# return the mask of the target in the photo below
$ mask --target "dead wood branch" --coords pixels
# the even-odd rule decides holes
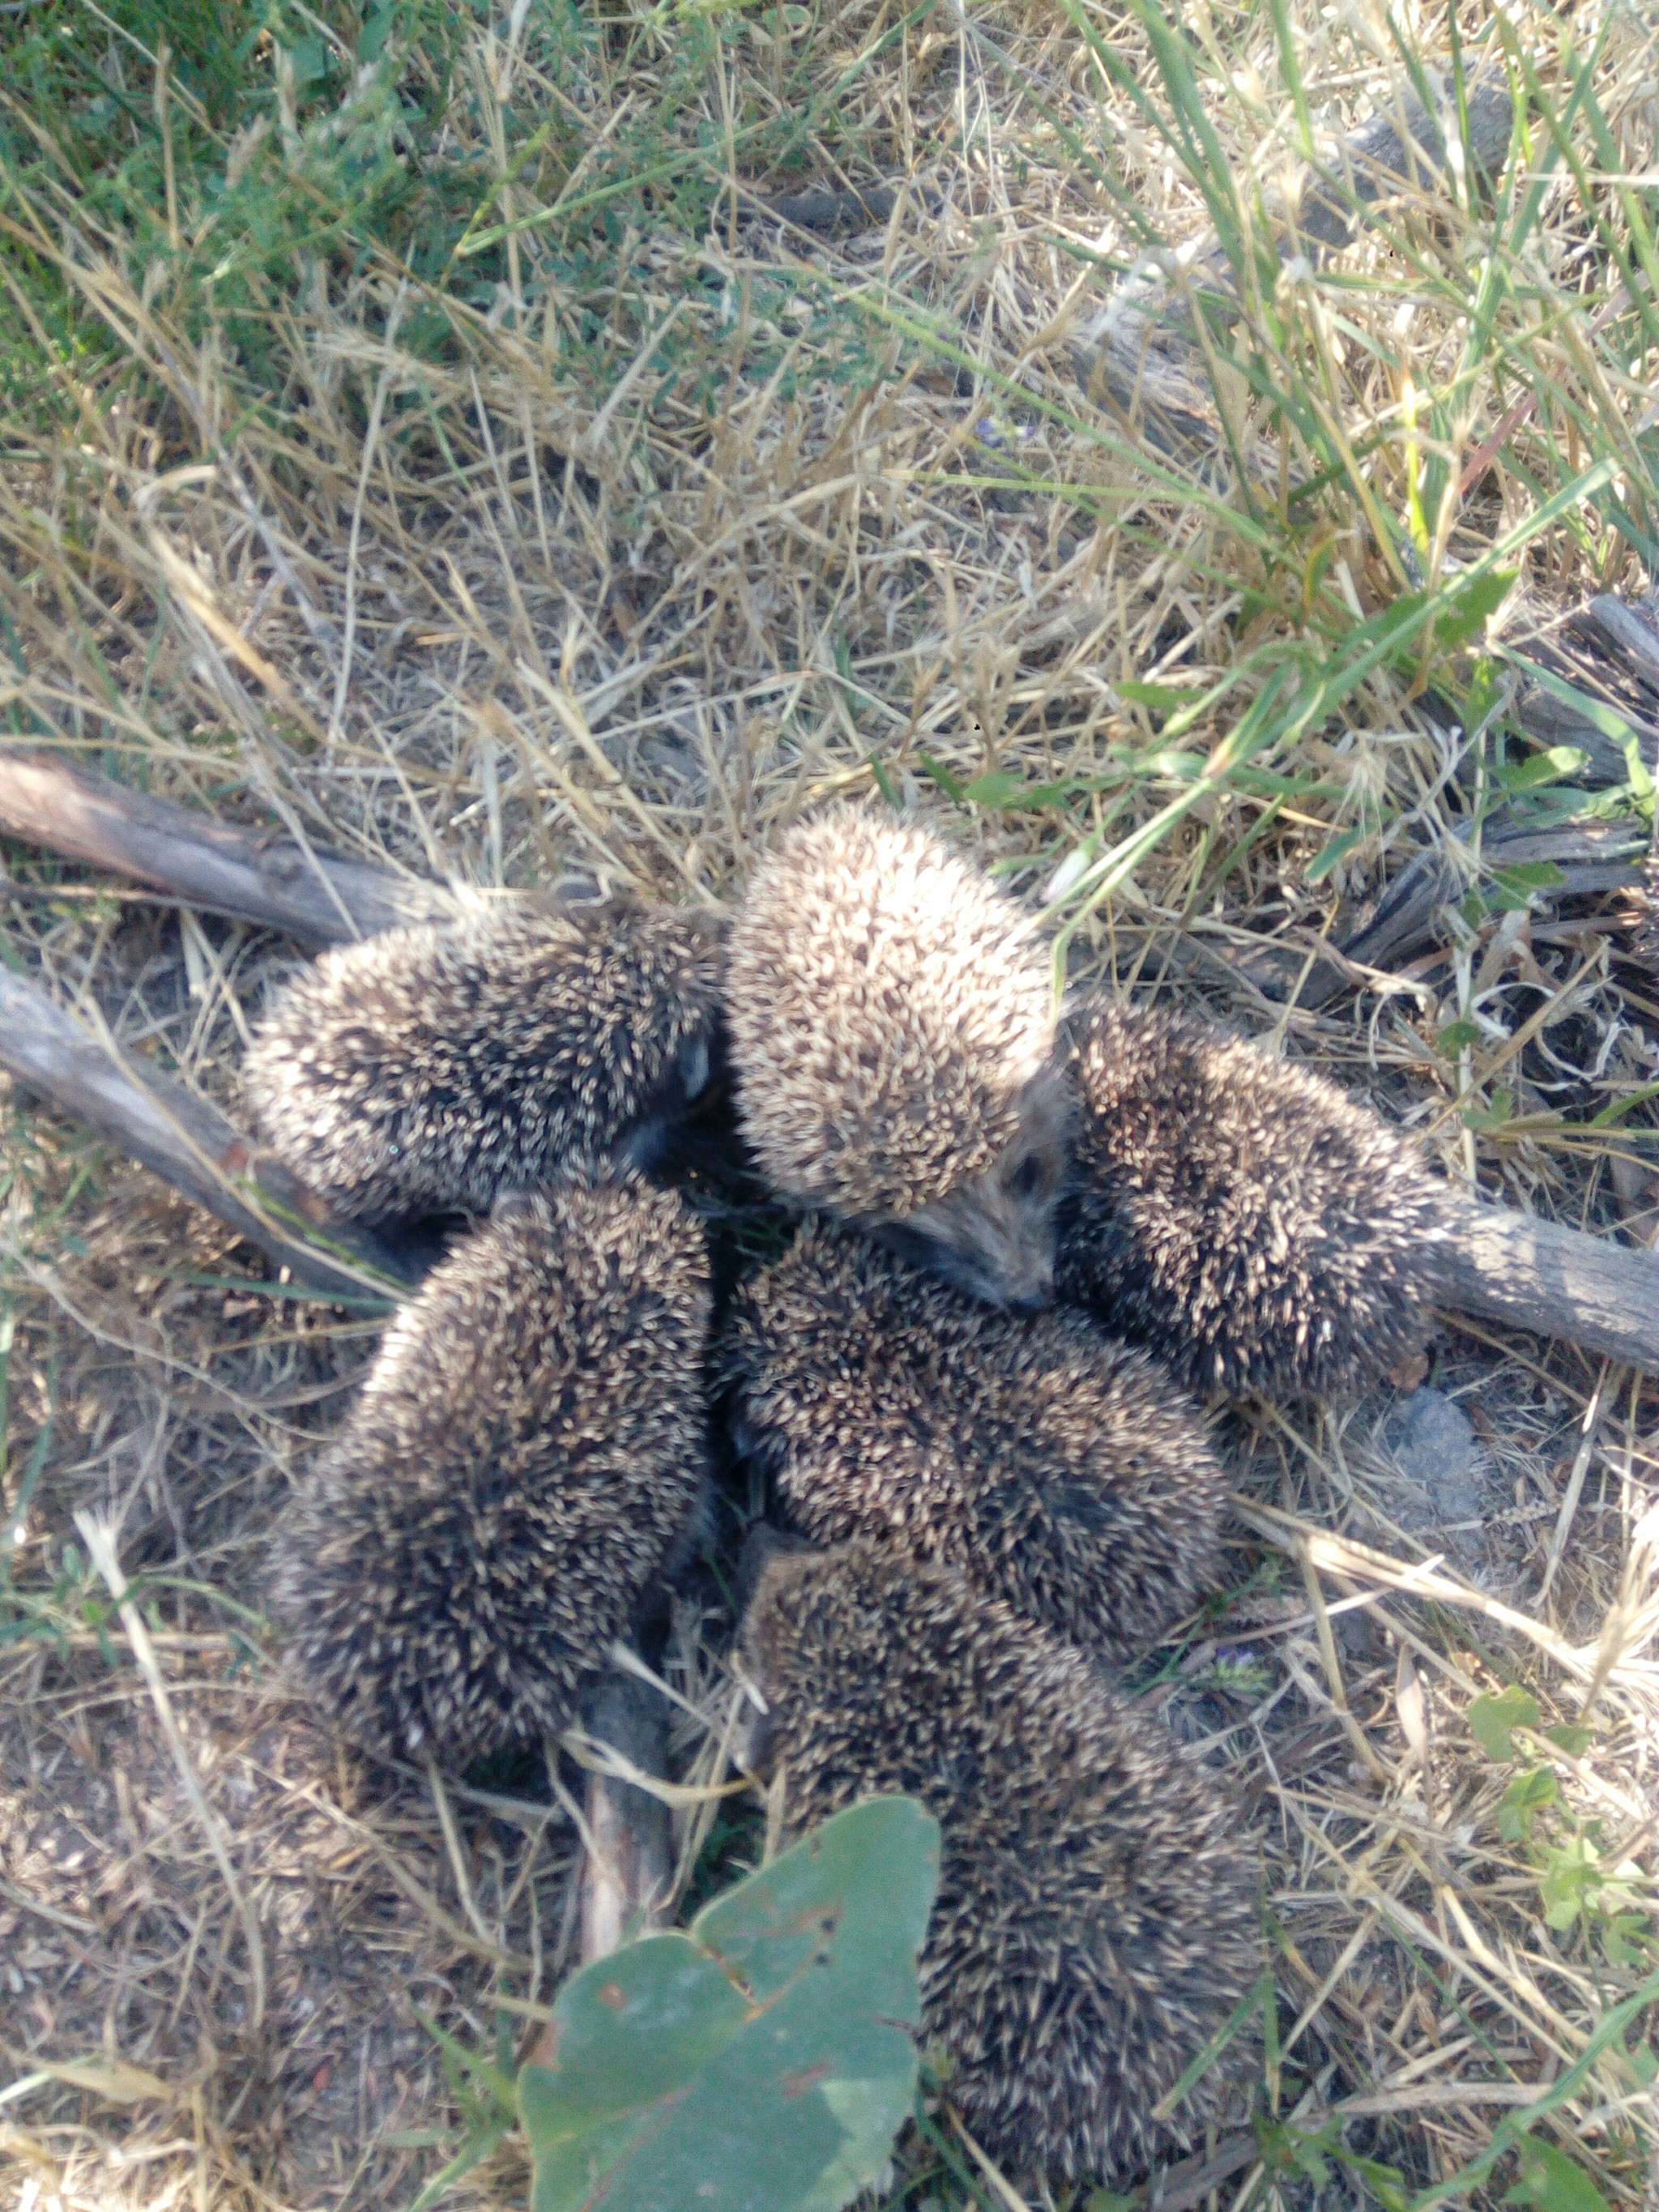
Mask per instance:
[[[583,1871],[581,1955],[584,1962],[610,1954],[629,1936],[659,1925],[672,1887],[673,1859],[668,1808],[659,1797],[614,1777],[590,1771],[586,1786],[586,1817],[593,1846]],[[646,1776],[660,1778],[666,1774],[666,1710],[659,1692],[634,1675],[615,1671],[608,1674],[584,1705],[583,1729]]]
[[[400,1261],[368,1233],[332,1220],[322,1203],[272,1156],[247,1139],[210,1103],[182,1084],[96,1038],[36,987],[0,969],[0,1067],[65,1114],[94,1128],[305,1283],[337,1295],[392,1294],[408,1279]]]
[[[136,792],[54,754],[0,751],[0,830],[149,885],[168,900],[282,931],[314,947],[350,941],[398,923],[446,918],[455,911],[455,901],[440,886],[280,836],[240,829],[166,800]]]
[[[1545,1336],[1565,1337],[1586,1349],[1650,1374],[1659,1374],[1659,1255],[1588,1235],[1510,1209],[1471,1204],[1465,1212],[1451,1266],[1448,1304],[1462,1313]]]
[[[1173,457],[1200,455],[1212,465],[1230,447],[1197,328],[1197,314],[1231,321],[1240,313],[1237,274],[1219,237],[1212,233],[1189,248],[1148,256],[1121,282],[1107,304],[1085,325],[1073,348],[1073,369],[1087,396],[1124,417],[1158,450]],[[1510,145],[1514,111],[1506,86],[1494,78],[1468,88],[1468,146],[1457,140],[1457,106],[1450,82],[1431,83],[1439,112],[1431,115],[1413,92],[1403,91],[1395,106],[1374,115],[1340,143],[1288,204],[1269,204],[1273,250],[1282,264],[1302,252],[1316,262],[1345,248],[1382,201],[1405,191],[1444,193],[1449,162],[1448,131],[1477,183],[1496,173]],[[1242,455],[1251,474],[1274,477],[1279,469],[1279,446],[1247,438]]]

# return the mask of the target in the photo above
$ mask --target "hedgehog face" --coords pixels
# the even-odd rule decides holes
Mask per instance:
[[[646,1172],[668,1164],[676,1138],[694,1107],[708,1097],[715,1084],[719,1040],[702,1031],[684,1038],[659,1087],[652,1094],[622,1150],[629,1164]]]
[[[1069,1117],[1067,1094],[1058,1070],[1050,1067],[1036,1078],[1020,1096],[1018,1127],[1013,1141],[990,1170],[956,1185],[945,1196],[895,1221],[867,1220],[858,1224],[886,1246],[985,1304],[1023,1313],[1037,1310],[1053,1302],[1057,1205],[1065,1178]]]
[[[731,933],[726,998],[739,1121],[760,1170],[778,1194],[869,1230],[897,1224],[912,1231],[905,1248],[999,1304],[1045,1294],[1047,1224],[1028,1218],[1045,1177],[1041,1162],[1026,1168],[1024,1120],[1036,1112],[1057,1036],[1048,961],[1021,909],[929,831],[854,808],[842,808],[799,829],[757,870]]]

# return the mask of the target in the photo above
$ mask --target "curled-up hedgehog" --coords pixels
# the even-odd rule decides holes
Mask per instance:
[[[1446,1235],[1445,1199],[1411,1145],[1322,1078],[1188,1016],[1120,1006],[1102,994],[1085,1002],[1068,1021],[1077,1096],[1071,1188],[1062,1206],[1057,1276],[1060,1292],[1155,1353],[1201,1395],[1258,1393],[1273,1399],[1348,1395],[1419,1353],[1427,1340]]]
[[[459,1764],[566,1728],[609,1650],[698,1539],[705,1487],[706,1429],[702,1374],[710,1304],[705,1234],[682,1200],[627,1171],[599,1172],[575,1162],[556,1185],[500,1200],[492,1218],[453,1249],[389,1328],[356,1406],[289,1511],[275,1549],[275,1607],[297,1676],[351,1734],[375,1749]]]
[[[1066,1092],[1055,1057],[1056,1028],[1047,961],[1018,908],[928,831],[846,806],[799,828],[757,869],[731,932],[726,1001],[740,1122],[764,1176],[779,1194],[862,1228],[989,1304],[1034,1310],[1052,1297],[1054,1206],[1064,1168]]]
[[[743,1659],[766,1708],[747,1748],[751,1769],[785,1768],[786,1822],[799,1831],[872,1794],[915,1794],[941,1823],[941,1880],[921,1966],[924,2041],[945,2051],[948,2090],[976,2139],[1014,2179],[1127,2178],[1224,2116],[1239,2049],[1236,2043],[1202,2075],[1166,2124],[1154,2111],[1228,2021],[1259,1972],[1257,1882],[1236,1808],[1114,1692],[1085,1656],[974,1589],[957,1573],[856,1543],[825,1552],[778,1550],[747,1566],[753,1586],[743,1630]]]
[[[624,1150],[635,1164],[649,1167],[686,1107],[708,1090],[718,1054],[720,931],[708,917],[617,900],[583,905],[534,898],[481,908],[453,922],[403,926],[322,956],[284,988],[244,1060],[243,1085],[264,1137],[284,1164],[343,1218],[390,1223],[459,1210],[486,1213],[498,1193],[540,1182],[568,1152]]]
[[[738,1297],[722,1357],[725,1376],[737,1389],[738,1448],[775,1475],[781,1507],[794,1527],[821,1544],[861,1537],[961,1569],[976,1586],[1112,1664],[1121,1664],[1192,1611],[1217,1577],[1226,1480],[1194,1406],[1146,1356],[1107,1336],[1083,1313],[1058,1310],[1018,1318],[978,1304],[855,1234],[811,1223],[784,1256],[750,1281]]]

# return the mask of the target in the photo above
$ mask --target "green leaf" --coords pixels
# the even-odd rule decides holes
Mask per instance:
[[[1592,1726],[1563,1723],[1552,1726],[1541,1731],[1547,1740],[1568,1756],[1580,1758],[1594,1741],[1595,1731]]]
[[[357,42],[358,59],[366,63],[377,59],[396,21],[396,6],[380,4],[378,0],[367,13]]]
[[[883,798],[896,814],[903,811],[900,795],[887,769],[876,754],[872,751],[868,757],[868,763],[878,787]]]
[[[1604,1881],[1595,1846],[1588,1838],[1579,1833],[1550,1847],[1545,1858],[1540,1885],[1547,1925],[1559,1932],[1573,1927],[1586,1911],[1592,1909],[1595,1895]]]
[[[1476,1024],[1466,1019],[1457,1019],[1449,1023],[1438,1031],[1436,1041],[1438,1049],[1451,1057],[1467,1048],[1472,1048],[1483,1041],[1483,1033]]]
[[[949,769],[925,752],[919,752],[917,757],[920,765],[927,775],[956,803],[963,804],[966,800],[966,790],[958,778]]]
[[[1510,793],[1522,793],[1569,780],[1579,775],[1589,763],[1589,756],[1578,747],[1556,746],[1546,750],[1524,761],[1498,769],[1498,781]]]
[[[1536,1728],[1540,1711],[1534,1698],[1516,1685],[1510,1685],[1500,1694],[1482,1693],[1473,1701],[1467,1716],[1469,1727],[1488,1757],[1495,1760],[1507,1760],[1516,1757],[1510,1735],[1516,1726]]]
[[[1004,806],[1024,793],[1027,787],[1024,780],[1006,771],[993,771],[975,779],[963,788],[962,797],[975,805],[994,809]]]
[[[1504,2203],[1534,2206],[1541,2212],[1611,2212],[1605,2197],[1577,2165],[1551,2144],[1525,2136],[1517,2145],[1519,2172],[1516,2182],[1501,2200]]]
[[[1343,2166],[1364,2182],[1382,2209],[1382,2212],[1407,2212],[1409,2196],[1403,2172],[1398,2168],[1351,2154],[1343,2155]]]
[[[1539,890],[1558,887],[1566,882],[1565,873],[1557,864],[1547,860],[1492,868],[1490,872],[1493,880],[1513,896],[1524,898]]]
[[[1512,1117],[1514,1108],[1514,1094],[1507,1089],[1501,1088],[1492,1091],[1489,1105],[1483,1109],[1471,1105],[1463,1109],[1462,1117],[1464,1126],[1479,1132],[1491,1132],[1500,1128]]]
[[[330,65],[329,48],[320,37],[313,36],[299,40],[292,49],[290,56],[295,86],[301,90],[327,76]]]
[[[1559,1784],[1553,1768],[1541,1767],[1525,1771],[1513,1778],[1498,1808],[1498,1824],[1500,1838],[1510,1843],[1529,1843],[1532,1836],[1534,1816],[1539,1810],[1558,1801]]]
[[[911,2112],[917,2068],[912,2033],[921,2016],[916,1963],[938,1881],[939,1826],[915,1800],[888,1796],[850,1808],[704,1909],[688,1933],[651,1936],[585,1969],[567,1984],[556,2003],[552,2066],[526,2066],[520,2076],[520,2107],[536,2167],[531,2212],[836,2212],[877,2179],[898,2129]]]
[[[1653,1948],[1653,1936],[1647,1916],[1641,1912],[1620,1911],[1607,1915],[1601,1929],[1603,1949],[1610,1965],[1620,1967],[1640,1966],[1647,1964]],[[1644,2053],[1650,2067],[1653,2063],[1653,2055],[1644,2045],[1638,2049]],[[1651,2072],[1644,2080],[1651,2081]]]
[[[1455,576],[1446,579],[1442,589],[1452,601],[1443,611],[1437,606],[1434,618],[1436,643],[1441,649],[1454,649],[1469,641],[1480,630],[1490,616],[1498,611],[1508,596],[1518,573],[1517,568],[1499,567],[1471,577],[1466,583]]]
[[[1134,679],[1121,679],[1115,687],[1120,696],[1128,702],[1140,704],[1160,713],[1173,713],[1192,704],[1197,694],[1194,686],[1178,687]]]
[[[1315,857],[1304,872],[1304,880],[1309,885],[1322,881],[1361,841],[1367,832],[1361,824],[1343,832],[1329,841]]]

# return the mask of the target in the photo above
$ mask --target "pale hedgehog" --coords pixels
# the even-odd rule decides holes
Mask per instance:
[[[990,1304],[1033,1309],[1052,1296],[1054,1206],[1064,1167],[1065,1092],[1055,1060],[1056,1024],[1046,959],[1017,907],[927,830],[846,806],[798,829],[757,870],[731,932],[726,1000],[740,1123],[763,1172],[779,1194],[862,1227]]]
[[[703,1369],[710,1304],[705,1234],[678,1194],[576,1162],[556,1185],[501,1200],[493,1218],[453,1249],[389,1328],[357,1405],[288,1514],[275,1550],[275,1609],[298,1676],[353,1735],[383,1752],[436,1756],[455,1765],[566,1727],[616,1639],[698,1537],[707,1474]]]
[[[649,1167],[678,1115],[708,1086],[718,1051],[720,932],[707,917],[618,900],[581,905],[536,898],[484,908],[451,923],[402,926],[322,957],[286,986],[244,1061],[243,1086],[264,1137],[284,1164],[343,1218],[392,1223],[454,1211],[487,1212],[498,1193],[539,1182],[572,1150],[600,1153],[624,1145],[633,1162]]]
[[[921,1963],[924,2044],[944,2050],[947,2092],[980,2144],[1016,2180],[1123,2179],[1188,2142],[1225,2114],[1247,2037],[1228,2047],[1164,2124],[1153,2112],[1240,2007],[1260,1972],[1257,1881],[1237,1808],[1111,1689],[1085,1656],[979,1593],[956,1573],[859,1543],[824,1552],[776,1550],[757,1567],[743,1630],[743,1658],[767,1709],[747,1747],[751,1768],[783,1768],[787,1825],[798,1832],[871,1795],[903,1791],[922,1801],[941,1823],[940,1884]]]
[[[1194,1609],[1218,1577],[1226,1481],[1193,1405],[1146,1355],[1105,1336],[1085,1315],[1060,1310],[1019,1318],[977,1304],[855,1235],[809,1224],[791,1249],[738,1294],[721,1360],[726,1379],[737,1387],[738,1447],[774,1474],[782,1509],[794,1526],[821,1544],[864,1537],[961,1569],[978,1587],[1113,1664],[1121,1664]]]
[[[1079,1110],[1073,1123],[1072,1186],[1060,1211],[1059,1291],[1159,1357],[1199,1393],[1327,1397],[1351,1393],[1419,1352],[1427,1339],[1447,1232],[1444,1196],[1410,1144],[1322,1078],[1188,1016],[1117,1005],[1103,994],[1081,1005],[1068,1021]]]

